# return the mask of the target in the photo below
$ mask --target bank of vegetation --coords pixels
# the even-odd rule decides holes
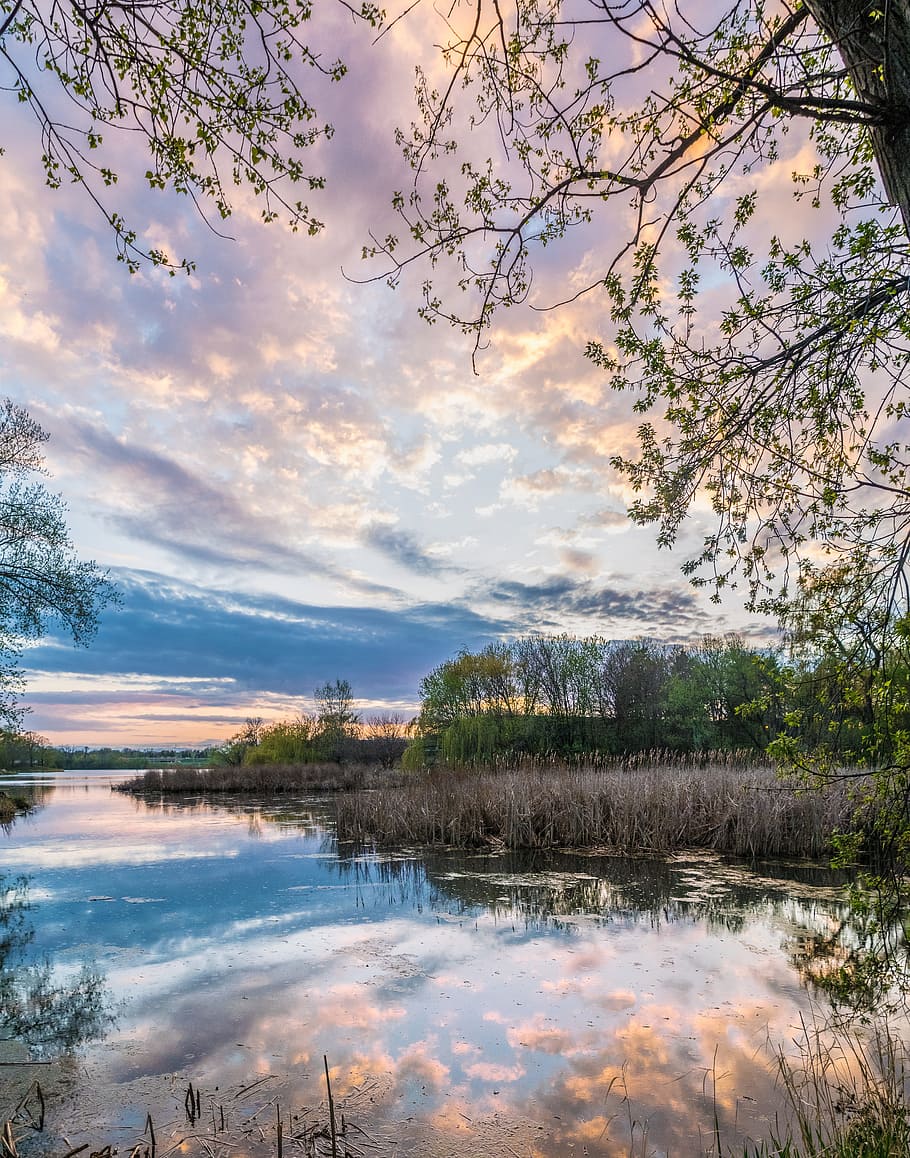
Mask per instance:
[[[407,727],[397,718],[361,719],[348,681],[338,680],[315,689],[316,713],[270,724],[255,719],[212,755],[212,767],[151,770],[121,787],[144,795],[337,792],[338,833],[345,840],[472,847],[499,845],[510,848],[595,847],[656,852],[699,847],[738,855],[826,857],[836,850],[844,863],[904,863],[899,804],[902,737],[910,733],[910,686],[906,665],[848,666],[826,653],[790,663],[774,652],[750,648],[738,636],[708,637],[692,646],[561,635],[528,637],[459,653],[422,679],[420,713]],[[891,760],[898,779],[882,770]]]
[[[531,636],[490,644],[479,651],[463,650],[428,673],[421,682],[418,716],[407,722],[397,715],[361,717],[349,681],[339,679],[315,689],[316,711],[272,723],[255,718],[208,757],[213,765],[235,767],[353,763],[401,764],[405,770],[489,765],[514,758],[577,759],[660,751],[686,754],[745,751],[795,763],[800,753],[811,753],[814,760],[876,767],[893,760],[910,728],[910,669],[901,657],[889,663],[849,664],[822,650],[786,662],[781,651],[751,648],[738,636],[705,637],[688,647],[649,639],[620,640],[565,635]]]
[[[512,766],[480,769],[438,769],[376,792],[349,794],[336,800],[338,839],[390,846],[415,844],[518,849],[569,848],[603,848],[625,852],[664,854],[682,848],[700,848],[747,857],[823,857],[830,852],[830,834],[852,822],[854,805],[844,784],[831,784],[815,792],[781,782],[771,765],[754,761],[739,753],[717,753],[698,758],[647,752],[638,756],[567,763],[526,759]]]
[[[395,714],[375,715],[364,719],[356,709],[352,686],[347,680],[337,679],[317,687],[314,693],[315,713],[302,712],[292,719],[267,723],[257,717],[248,719],[244,727],[224,744],[210,753],[210,763],[219,767],[250,768],[339,764],[378,765],[390,768],[399,761],[407,745],[407,724]],[[261,774],[254,770],[249,776],[254,780]]]
[[[52,746],[44,737],[33,731],[2,728],[0,732],[0,768],[12,772],[22,772],[59,769],[82,770],[138,770],[170,765],[203,766],[211,760],[210,748],[145,747],[141,748],[122,747]]]
[[[16,795],[11,795],[0,789],[0,826],[10,825],[19,815],[29,811],[32,806],[32,802],[24,797]]]
[[[75,770],[139,770],[167,765],[180,766],[205,766],[210,760],[210,749],[205,747],[182,748],[166,747],[122,748],[103,747],[93,748],[68,746],[51,750],[57,762],[55,766]]]
[[[256,763],[237,765],[219,765],[203,768],[182,767],[151,769],[134,778],[113,786],[115,790],[146,796],[174,796],[224,794],[249,794],[258,796],[317,793],[349,793],[367,789],[398,786],[403,775],[377,762],[330,761],[317,763]]]

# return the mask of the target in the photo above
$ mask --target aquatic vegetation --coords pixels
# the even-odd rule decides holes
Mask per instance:
[[[201,795],[214,793],[291,794],[342,792],[374,787],[380,783],[391,784],[402,783],[402,774],[391,772],[380,763],[349,763],[326,762],[318,764],[297,764],[223,765],[207,768],[180,767],[149,770],[139,776],[114,786],[114,790],[139,795]]]
[[[30,810],[32,803],[26,798],[19,796],[11,797],[0,789],[0,825],[9,825],[21,814]]]
[[[790,1120],[772,1131],[771,1139],[746,1149],[743,1158],[903,1158],[910,1152],[910,1105],[907,1098],[909,1076],[907,1047],[886,1022],[869,1027],[851,1020],[815,1025],[802,1022],[795,1043],[797,1050],[795,1058],[780,1045],[775,1050],[779,1079],[786,1094]]]
[[[65,1133],[58,1106],[48,1107],[40,1081],[33,1081],[14,1107],[0,1118],[0,1158],[20,1158],[20,1147],[31,1148],[41,1135],[44,1153],[55,1154],[54,1141],[59,1138],[65,1158],[91,1153],[92,1158],[112,1158],[120,1152],[132,1158],[155,1158],[155,1154],[178,1152],[210,1158],[226,1158],[242,1145],[243,1153],[284,1158],[285,1153],[310,1158],[361,1158],[368,1151],[377,1154],[379,1147],[366,1130],[349,1123],[351,1097],[338,1102],[332,1092],[329,1062],[324,1056],[326,1101],[292,1110],[280,1100],[271,1075],[254,1078],[237,1090],[204,1089],[190,1080],[175,1117],[157,1121],[147,1112],[140,1131],[138,1124],[127,1134],[127,1145],[103,1146],[96,1137],[74,1147]]]
[[[640,757],[627,761],[618,759],[587,764],[529,762],[520,766],[480,771],[441,769],[374,792],[341,797],[335,802],[339,840],[372,841],[379,845],[432,844],[467,847],[502,846],[509,848],[604,848],[662,853],[685,848],[705,848],[746,857],[798,856],[819,859],[827,854],[830,834],[849,822],[853,806],[843,784],[806,792],[781,781],[772,767],[733,761],[702,764],[698,759]]]
[[[15,802],[3,792],[0,792],[0,824],[9,824],[14,820],[19,810]]]

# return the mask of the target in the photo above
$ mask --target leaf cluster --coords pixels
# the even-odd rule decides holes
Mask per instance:
[[[173,272],[193,269],[193,262],[147,245],[113,205],[110,190],[121,178],[104,145],[109,131],[139,138],[150,157],[144,178],[151,189],[169,189],[189,197],[208,221],[224,221],[232,213],[234,189],[243,186],[258,200],[263,221],[282,219],[293,229],[317,233],[322,224],[298,190],[313,192],[324,187],[324,176],[304,165],[301,154],[332,135],[332,126],[321,118],[305,88],[342,80],[347,66],[311,48],[304,37],[314,12],[310,0],[154,0],[52,0],[1,0],[0,5],[0,61],[8,73],[4,87],[33,112],[40,136],[45,179],[52,188],[69,181],[82,187],[99,208],[115,233],[118,259],[134,271],[147,261]],[[351,14],[374,27],[382,17],[378,9],[366,2]]]

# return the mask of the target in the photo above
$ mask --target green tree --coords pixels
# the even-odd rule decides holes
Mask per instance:
[[[354,707],[353,689],[347,680],[337,679],[319,686],[313,691],[317,709],[315,740],[317,750],[322,759],[343,760],[351,743],[358,734],[360,716]]]
[[[61,767],[59,754],[49,747],[45,738],[32,731],[11,731],[0,729],[0,768],[13,769]]]
[[[300,714],[294,720],[280,721],[262,728],[256,746],[248,748],[244,755],[244,763],[304,763],[313,762],[317,757],[315,740],[317,732],[316,722],[310,717]]]
[[[478,653],[461,650],[454,659],[442,663],[425,676],[420,683],[421,707],[420,724],[425,730],[442,729],[457,720],[491,714],[499,718],[513,716],[522,709],[522,689],[516,673],[510,647],[503,644],[491,644]]]
[[[766,651],[760,652],[748,647],[738,635],[732,633],[722,637],[705,636],[692,653],[698,680],[703,688],[709,715],[714,725],[716,746],[765,749],[783,727],[783,701],[785,689],[778,655]]]
[[[61,497],[48,491],[34,476],[44,474],[42,447],[49,437],[27,412],[7,399],[0,406],[0,723],[8,730],[16,731],[23,715],[17,699],[24,685],[18,663],[23,643],[41,638],[55,625],[61,626],[78,646],[89,643],[96,630],[102,606],[115,598],[115,590],[106,574],[92,562],[81,561],[75,555],[65,521],[66,509]]]
[[[606,648],[601,670],[601,679],[612,708],[615,731],[615,747],[621,751],[633,751],[651,747],[670,746],[672,742],[665,732],[664,722],[667,688],[673,669],[673,662],[682,651],[678,648],[669,648],[648,640],[615,641]],[[689,747],[688,738],[682,746]]]
[[[487,762],[505,753],[527,752],[574,755],[597,752],[625,753],[654,747],[686,752],[727,746],[762,750],[783,725],[783,687],[776,658],[747,648],[738,637],[707,638],[694,649],[645,639],[627,641],[565,635],[532,636],[489,646],[477,654],[464,650],[429,673],[421,683],[421,711],[406,763],[414,767],[434,763],[438,757],[453,763]]]
[[[232,736],[221,746],[213,751],[212,756],[215,763],[224,764],[231,766],[239,766],[248,761],[247,758],[257,747],[263,734],[264,722],[260,717],[251,717],[246,720],[243,728]]]

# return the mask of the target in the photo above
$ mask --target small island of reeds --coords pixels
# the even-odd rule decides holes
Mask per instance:
[[[321,762],[317,763],[277,763],[228,766],[222,765],[200,768],[182,766],[147,770],[138,776],[114,785],[115,790],[143,796],[184,796],[237,794],[260,796],[341,793],[399,784],[406,776],[377,763],[355,762]]]

